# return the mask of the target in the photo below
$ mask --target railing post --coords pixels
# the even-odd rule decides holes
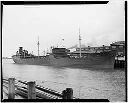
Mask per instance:
[[[73,89],[71,88],[66,88],[66,90],[62,91],[63,99],[73,99]]]
[[[67,99],[66,94],[67,96],[66,91],[67,90],[63,90],[62,93],[63,96],[62,99]]]
[[[35,86],[35,82],[29,82],[27,83],[28,93],[28,99],[36,99],[36,95]]]
[[[71,88],[66,88],[67,94],[67,99],[73,99],[73,89]]]
[[[15,99],[15,78],[9,78],[8,81],[9,82],[8,87],[9,87],[8,90],[8,99]]]

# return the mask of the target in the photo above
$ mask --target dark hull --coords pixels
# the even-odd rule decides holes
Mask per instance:
[[[84,58],[71,58],[67,57],[63,58],[56,58],[52,55],[46,57],[40,58],[21,58],[17,56],[13,55],[15,56],[12,56],[14,62],[20,64],[38,65],[50,66],[63,67],[72,67],[87,68],[92,68],[103,69],[105,68],[112,69],[114,68],[115,56],[115,52],[111,51],[107,52],[101,53],[92,53],[88,54],[88,56]]]

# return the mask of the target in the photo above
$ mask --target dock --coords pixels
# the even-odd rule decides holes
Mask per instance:
[[[4,95],[4,96],[2,95],[2,100],[4,102],[16,101],[19,102],[19,100],[22,101],[26,102],[27,101],[31,102],[44,101],[59,102],[63,100],[63,101],[68,102],[72,101],[77,102],[83,101],[83,99],[77,98],[73,96],[73,89],[71,88],[64,88],[66,89],[60,92],[56,91],[52,89],[48,88],[38,85],[37,86],[35,81],[24,81],[18,80],[14,78],[9,78],[7,79],[3,78],[2,81],[3,88],[2,89],[2,94],[5,94]],[[107,99],[84,99],[84,101],[97,102],[109,102],[109,100]],[[8,98],[3,98],[6,94],[6,97]]]
[[[71,88],[67,88],[61,92],[56,91],[49,88],[48,88],[38,85],[37,86],[35,81],[24,81],[18,80],[14,78],[10,78],[6,79],[4,78],[2,83],[3,85],[3,94],[6,95],[7,99],[18,99],[16,98],[21,99],[78,99],[80,98],[73,97],[73,89]]]
[[[121,69],[125,68],[126,62],[125,63],[125,58],[123,57],[117,57],[115,58],[114,69]]]

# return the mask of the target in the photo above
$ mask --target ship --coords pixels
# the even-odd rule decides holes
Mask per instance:
[[[27,50],[23,50],[23,47],[19,47],[19,51],[18,51],[15,53],[17,54],[12,56],[14,62],[18,64],[38,65],[48,66],[63,67],[83,68],[87,68],[106,69],[112,69],[114,68],[114,64],[115,60],[116,52],[111,45],[109,46],[105,46],[103,45],[99,47],[91,47],[89,46],[85,48],[81,48],[81,38],[79,34],[79,44],[80,44],[79,48],[76,48],[76,50],[72,52],[68,49],[63,47],[55,47],[51,48],[51,53],[46,53],[48,54],[44,56],[40,56],[39,53],[39,40],[38,43],[38,56],[33,55],[32,53],[28,53],[28,51]]]
[[[54,48],[52,49],[52,53],[47,54],[49,55],[43,56],[37,56],[30,54],[28,54],[26,50],[23,50],[23,47],[20,47],[19,50],[19,54],[17,51],[17,54],[12,56],[14,62],[18,64],[22,64],[37,65],[51,66],[62,67],[74,67],[91,68],[114,68],[115,56],[116,55],[115,51],[108,49],[110,50],[102,49],[106,47],[94,47],[98,49],[96,49],[92,51],[89,46],[87,49],[86,47],[86,51],[81,51],[81,56],[80,56],[78,51],[70,52],[71,51],[65,48]],[[110,47],[111,49],[111,46]]]

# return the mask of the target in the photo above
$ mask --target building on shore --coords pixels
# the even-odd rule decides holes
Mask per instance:
[[[117,52],[116,56],[120,57],[124,57],[125,55],[125,41],[117,41],[119,42],[115,42],[111,44],[109,45],[111,46],[103,46],[105,45],[98,47],[92,47],[90,46],[86,47],[82,47],[81,50],[82,53],[93,52],[100,52],[104,50],[104,51],[108,51],[112,49],[117,51]],[[79,53],[80,49],[79,47],[75,49],[77,50],[75,51],[73,52],[75,53]]]
[[[121,56],[121,57],[125,56],[125,41],[119,41],[115,42],[111,44],[110,45],[114,47],[114,48],[117,52],[117,56]]]

